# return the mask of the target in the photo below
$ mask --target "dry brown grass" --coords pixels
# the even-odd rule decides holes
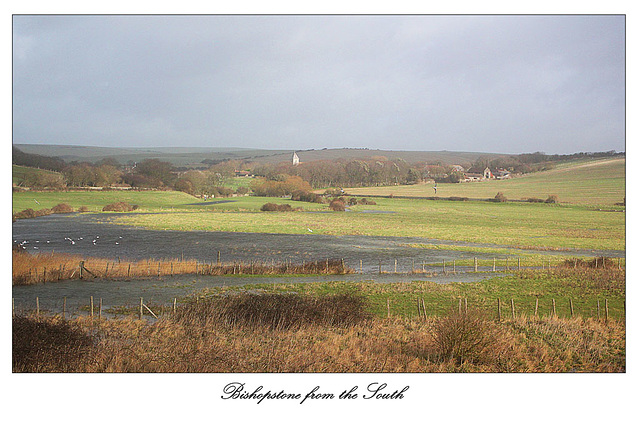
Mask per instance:
[[[481,314],[472,314],[466,318],[476,323],[468,327],[475,332],[467,337],[447,326],[466,322],[463,315],[452,313],[449,317],[421,319],[367,319],[345,327],[311,322],[292,328],[275,328],[260,322],[223,322],[217,316],[202,323],[179,317],[166,317],[152,324],[131,318],[116,320],[101,320],[82,318],[71,321],[71,328],[82,328],[86,334],[100,337],[88,351],[81,352],[61,368],[70,372],[619,372],[625,372],[625,324],[618,322],[600,322],[590,319],[562,319],[551,317],[536,319],[521,317],[511,321],[498,323],[486,320]],[[22,361],[32,359],[16,356],[16,347],[24,349],[23,340],[27,339],[16,328],[14,319],[14,371],[56,370],[62,367],[47,359],[59,360],[60,350],[44,344],[52,341],[47,336],[41,338],[42,344],[29,337],[29,352],[40,355],[36,366]],[[449,352],[442,340],[448,337],[456,339],[467,348],[463,353]],[[39,323],[54,324],[59,320],[45,319]],[[474,347],[478,339],[482,344]]]
[[[23,251],[13,250],[13,285],[27,285],[36,283],[53,282],[80,278],[80,262],[84,261],[85,269],[82,274],[84,279],[99,278],[131,278],[168,276],[188,274],[211,275],[275,275],[298,274],[346,274],[354,271],[344,265],[343,261],[339,259],[331,259],[314,262],[306,262],[302,264],[251,262],[218,263],[205,264],[195,260],[167,259],[161,260],[151,259],[135,261],[89,258],[76,255],[57,253],[45,254],[41,253],[33,255]]]

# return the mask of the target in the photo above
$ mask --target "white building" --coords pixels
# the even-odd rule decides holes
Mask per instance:
[[[295,152],[293,153],[292,164],[295,166],[299,164],[300,162],[298,155]]]

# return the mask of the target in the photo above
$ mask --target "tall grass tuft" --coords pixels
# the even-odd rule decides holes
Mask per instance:
[[[81,328],[78,324],[56,319],[50,319],[42,320],[17,316],[12,319],[12,348],[13,372],[66,372],[73,369],[93,345],[93,341]]]
[[[244,293],[237,295],[227,295],[204,300],[193,301],[181,307],[176,313],[174,320],[181,324],[189,325],[194,323],[199,324],[220,323],[232,327],[251,327],[255,326],[264,327],[275,330],[288,330],[313,325],[335,326],[339,327],[356,325],[372,317],[366,310],[366,304],[363,296],[351,295],[340,295],[315,297],[292,294],[250,294]]]

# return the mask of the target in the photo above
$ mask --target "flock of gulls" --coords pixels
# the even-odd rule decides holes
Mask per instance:
[[[45,241],[35,240],[23,240],[21,243],[14,239],[14,244],[20,246],[26,250],[29,245],[35,250],[39,250],[39,245],[43,243],[46,245],[51,243],[50,239]],[[70,243],[68,244],[75,245],[79,242],[85,239],[82,237],[78,237],[74,239],[69,237],[64,237],[64,241]],[[98,234],[92,241],[92,245],[97,245],[100,241],[100,237]],[[119,245],[122,238],[124,237],[119,236],[115,242],[115,245]]]

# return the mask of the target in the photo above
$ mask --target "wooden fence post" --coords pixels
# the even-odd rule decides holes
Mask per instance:
[[[102,298],[100,298],[99,301],[99,308],[98,319],[101,319],[102,305]]]
[[[442,261],[443,274],[446,274],[446,267],[445,260]]]
[[[36,316],[39,316],[40,312],[39,297],[36,297]]]
[[[493,270],[495,273],[496,269],[496,259],[494,256],[493,261]]]
[[[424,298],[422,298],[422,300],[423,314],[425,319],[427,318],[425,302],[424,303]]]
[[[478,264],[477,257],[474,257],[474,272],[477,272],[478,270]]]
[[[534,317],[537,317],[538,313],[538,309],[539,301],[537,297],[536,299],[534,313]]]
[[[360,274],[363,274],[363,261],[361,258],[360,263]]]
[[[519,256],[518,258],[518,270],[522,269],[521,268],[521,262]]]
[[[218,249],[217,254],[217,264],[220,265],[221,261],[221,253]]]
[[[498,319],[500,323],[501,320],[501,303],[500,298],[497,299],[498,305]]]
[[[552,310],[553,316],[554,316],[558,315],[556,313],[556,304],[555,299],[552,299]]]
[[[174,297],[173,304],[173,313],[175,316],[176,310],[176,308],[177,298]]]
[[[379,260],[379,274],[382,274],[381,265],[381,260]]]
[[[597,320],[600,320],[600,303],[598,299],[597,302]]]
[[[43,284],[46,284],[46,267],[43,267]]]
[[[605,322],[608,322],[609,314],[608,299],[605,299]]]
[[[511,299],[511,306],[512,316],[512,320],[515,320],[515,306],[514,301],[515,300]]]
[[[12,298],[12,317],[15,317],[15,298]]]
[[[463,313],[462,312],[462,301],[460,297],[459,299],[459,314]]]
[[[390,316],[390,300],[391,299],[387,298],[387,317],[389,320]]]
[[[468,302],[466,296],[464,299],[464,310],[466,314],[468,311]]]
[[[574,315],[574,309],[572,301],[571,297],[570,299],[569,297],[570,313],[572,318]]]
[[[66,317],[66,304],[67,296],[63,297],[63,301],[62,316],[64,320]]]
[[[455,259],[453,261],[453,274],[456,274],[456,270]]]
[[[94,305],[93,296],[90,296],[90,317],[92,317],[93,319],[94,313]]]
[[[139,315],[139,320],[141,320],[143,315],[143,299],[141,296],[140,300]]]
[[[397,273],[397,259],[395,259],[394,262],[394,273]]]
[[[79,263],[80,277],[81,281],[83,278],[84,262],[85,261],[80,261]]]

